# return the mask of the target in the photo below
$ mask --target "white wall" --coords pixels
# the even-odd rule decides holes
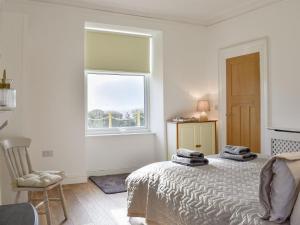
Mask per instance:
[[[202,89],[208,81],[202,77],[204,63],[205,29],[197,26],[189,25],[115,14],[106,13],[94,10],[89,10],[43,3],[7,1],[5,5],[5,23],[8,33],[4,36],[6,48],[3,55],[5,59],[5,65],[17,85],[18,99],[17,110],[10,120],[11,124],[4,132],[11,135],[18,134],[33,138],[32,146],[30,150],[34,166],[38,169],[61,169],[66,171],[68,177],[67,182],[85,182],[87,170],[91,173],[106,173],[130,170],[158,160],[164,160],[166,155],[165,142],[165,119],[171,116],[194,108],[196,102],[195,98],[203,93]],[[156,117],[152,119],[151,125],[155,134],[143,135],[92,137],[85,138],[84,123],[84,89],[83,62],[84,26],[85,22],[92,22],[134,27],[162,31],[162,45],[163,64],[158,66],[163,72],[163,76],[155,76],[153,83],[155,87],[151,101],[151,108],[155,111]],[[54,158],[41,158],[41,150],[54,150]],[[3,202],[10,202],[12,198],[4,197]]]
[[[9,78],[19,82],[12,85],[19,90],[17,94],[19,98],[22,88],[23,54],[23,23],[24,19],[23,15],[15,13],[8,14],[3,11],[1,12],[0,23],[0,73],[2,78],[2,73],[4,68],[8,69],[7,70],[7,74]],[[0,124],[9,119],[9,126],[3,130],[0,131],[0,137],[13,135],[18,136],[22,134],[22,101],[17,101],[19,107],[13,112],[0,112]],[[7,194],[10,189],[10,178],[7,172],[6,167],[2,154],[2,149],[0,152],[0,185],[1,183],[0,189],[2,189],[2,198],[3,202],[11,202],[12,196]]]
[[[3,180],[2,175],[2,166],[3,162],[2,161],[2,157],[0,157],[0,206],[2,203],[2,181],[3,183],[2,178]],[[2,8],[3,0],[0,0],[0,33],[1,35],[2,25],[2,15],[3,17]],[[1,52],[2,46],[0,43],[0,61],[1,59]],[[1,119],[0,120],[0,124],[3,124],[1,123],[5,120]]]
[[[300,106],[299,102],[300,94],[299,89],[300,77],[299,56],[300,44],[299,40],[300,34],[300,28],[299,26],[300,16],[299,12],[300,8],[300,2],[297,0],[287,0],[252,12],[213,26],[208,28],[208,45],[207,56],[206,75],[212,77],[211,89],[218,90],[218,59],[219,49],[264,37],[268,37],[269,69],[269,122],[269,127],[292,128],[300,130]],[[267,144],[270,145],[270,139],[266,138]],[[268,148],[265,153],[269,153],[270,149]]]
[[[2,157],[0,157],[0,206],[2,203],[2,185],[3,181],[2,170],[3,172],[2,166],[3,164]],[[0,0],[0,34],[2,34],[2,32],[1,32],[3,28],[2,27],[2,23],[3,17],[2,8],[3,0]],[[2,48],[3,48],[1,43],[2,43],[0,38],[0,61],[1,63],[1,59],[2,55],[1,56]],[[3,115],[0,119],[0,124],[1,124],[5,121],[3,117],[2,119]]]
[[[0,53],[2,56],[0,59],[0,72],[2,77],[3,68],[7,68],[7,75],[9,79],[12,79],[17,82],[13,83],[13,87],[17,89],[17,95],[18,99],[17,101],[18,107],[15,111],[11,112],[0,112],[0,121],[1,125],[5,120],[8,120],[8,127],[7,127],[0,131],[0,137],[9,136],[20,136],[23,134],[22,117],[23,116],[22,109],[23,103],[22,99],[23,79],[23,46],[24,42],[23,37],[23,30],[24,16],[20,14],[16,13],[9,13],[3,12],[1,17],[0,40],[1,45],[0,49]],[[12,202],[13,196],[8,194],[11,188],[10,185],[11,181],[7,171],[6,165],[4,161],[1,148],[0,155],[1,184],[2,194],[2,198],[3,202]]]
[[[218,57],[219,49],[240,43],[249,41],[264,37],[268,37],[269,44],[268,48],[269,54],[269,74],[270,112],[269,116],[271,121],[270,126],[288,128],[294,128],[300,130],[300,104],[298,104],[300,96],[299,88],[300,78],[299,56],[300,44],[299,40],[300,34],[300,25],[299,27],[300,16],[299,12],[300,8],[300,1],[296,0],[289,0],[287,1],[282,1],[278,3],[216,25],[209,28],[209,40],[208,44],[209,48],[207,52],[207,66],[206,75],[211,76],[214,81],[211,85],[211,88],[218,90]]]
[[[86,140],[86,149],[88,150],[87,154],[88,170],[88,175],[99,175],[104,174],[123,173],[130,172],[134,169],[139,168],[147,164],[155,161],[155,145],[154,147],[155,139],[155,135],[150,135],[140,134],[138,135],[110,136],[98,137],[88,137]]]

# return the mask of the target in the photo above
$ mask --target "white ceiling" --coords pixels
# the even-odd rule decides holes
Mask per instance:
[[[204,25],[211,25],[256,9],[257,9],[282,0],[34,0],[36,1],[40,1],[64,4],[101,10],[126,14],[160,19]]]

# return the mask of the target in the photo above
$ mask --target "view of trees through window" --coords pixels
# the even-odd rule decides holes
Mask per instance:
[[[145,126],[145,111],[144,107],[145,103],[145,98],[144,94],[145,85],[144,76],[128,75],[100,74],[88,74],[87,81],[87,102],[88,100],[87,109],[88,107],[87,123],[89,129],[96,129],[126,127],[141,127]]]

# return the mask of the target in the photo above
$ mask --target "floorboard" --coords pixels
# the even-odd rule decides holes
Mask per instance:
[[[146,225],[143,219],[139,218],[128,219],[126,205],[127,193],[123,193],[108,195],[103,192],[90,181],[84,184],[64,185],[64,192],[69,215],[69,220],[64,221],[63,211],[59,202],[50,202],[50,208],[52,216],[53,225]],[[40,225],[47,225],[44,214],[39,216],[40,221]],[[48,195],[52,197],[58,195],[57,191],[53,191]]]

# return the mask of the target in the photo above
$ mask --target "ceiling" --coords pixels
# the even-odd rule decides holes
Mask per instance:
[[[273,3],[281,1],[282,0],[33,0],[38,1],[49,2],[67,5],[72,5],[81,7],[101,10],[106,11],[139,16],[181,22],[203,25],[212,25],[228,19],[269,5]]]

